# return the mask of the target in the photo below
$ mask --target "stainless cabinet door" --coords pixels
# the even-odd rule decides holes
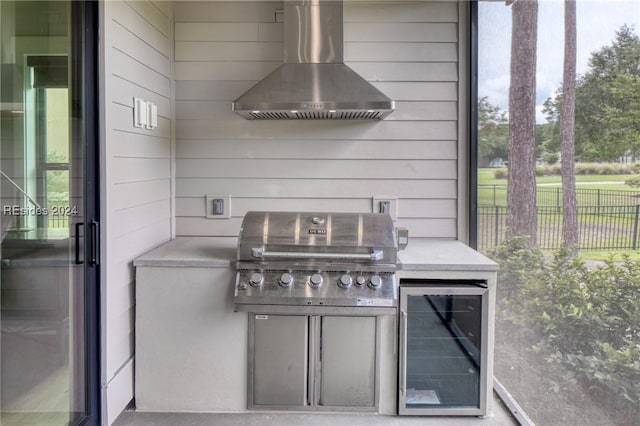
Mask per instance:
[[[303,406],[307,404],[307,378],[308,316],[269,315],[250,314],[253,325],[253,351],[249,356],[253,355],[253,382],[253,405],[260,405]]]
[[[376,317],[354,317],[322,316],[320,397],[319,404],[325,406],[354,406],[371,407],[375,406],[376,366]]]

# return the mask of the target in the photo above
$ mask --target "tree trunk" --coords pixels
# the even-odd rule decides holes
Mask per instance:
[[[563,84],[561,113],[560,117],[561,133],[561,169],[563,192],[563,245],[574,253],[577,249],[578,237],[577,205],[576,194],[575,171],[575,110],[576,86],[576,0],[565,0],[564,23],[565,27]]]
[[[520,0],[512,3],[511,76],[509,95],[509,144],[507,224],[510,236],[520,236],[528,238],[532,247],[536,242],[536,196],[535,167],[536,163],[535,150],[535,114],[537,19],[538,0]]]

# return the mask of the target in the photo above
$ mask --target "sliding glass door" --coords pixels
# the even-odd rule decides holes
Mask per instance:
[[[0,187],[1,228],[0,263],[0,424],[61,425],[97,422],[97,356],[97,281],[99,264],[96,179],[95,82],[94,40],[87,39],[95,34],[95,3],[75,1],[4,1],[0,2],[0,98],[1,102]]]

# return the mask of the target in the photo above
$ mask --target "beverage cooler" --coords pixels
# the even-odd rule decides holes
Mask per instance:
[[[491,395],[487,388],[489,292],[486,281],[466,280],[455,281],[418,279],[400,279],[400,359],[398,412],[402,415],[486,415]]]

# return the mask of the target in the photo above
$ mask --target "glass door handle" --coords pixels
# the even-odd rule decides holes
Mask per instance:
[[[83,264],[85,261],[80,259],[80,230],[81,228],[84,224],[84,222],[79,222],[75,224],[75,263],[76,265]]]
[[[89,225],[91,237],[91,253],[89,263],[89,265],[96,266],[100,265],[100,255],[99,232],[99,222],[93,219]]]

